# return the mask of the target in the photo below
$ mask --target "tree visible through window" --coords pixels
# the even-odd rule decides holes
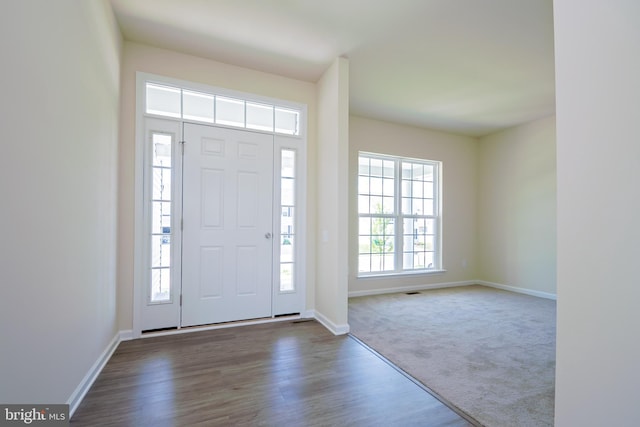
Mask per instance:
[[[360,153],[359,158],[358,187],[358,212],[359,216],[358,239],[359,256],[358,261],[359,275],[400,273],[404,271],[437,270],[441,269],[439,247],[439,162],[426,160],[410,159],[367,153]]]

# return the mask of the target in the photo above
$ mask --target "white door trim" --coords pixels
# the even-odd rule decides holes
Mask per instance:
[[[145,170],[144,166],[145,156],[145,118],[156,117],[181,124],[186,121],[145,114],[144,108],[145,100],[145,85],[148,81],[180,87],[191,90],[210,92],[226,96],[244,99],[250,101],[268,103],[291,108],[300,111],[300,135],[294,136],[274,134],[275,153],[277,156],[281,147],[296,149],[298,157],[297,179],[298,183],[296,191],[298,242],[296,253],[297,267],[295,274],[297,285],[297,304],[301,313],[306,312],[306,291],[307,205],[306,191],[307,181],[307,106],[295,102],[252,94],[141,72],[136,73],[136,118],[134,188],[134,246],[132,334],[133,338],[141,338],[143,329],[142,314],[142,305],[145,300],[145,293],[147,266],[146,245],[148,220],[145,216],[144,201]],[[274,202],[274,214],[279,212],[279,205]],[[274,289],[274,300],[280,294]],[[291,295],[287,295],[286,299],[291,299]],[[274,215],[274,226],[277,217]]]

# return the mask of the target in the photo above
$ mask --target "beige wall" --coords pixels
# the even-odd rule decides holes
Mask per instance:
[[[558,198],[558,304],[556,394],[556,427],[640,426],[640,407],[638,403],[638,385],[640,381],[640,287],[638,283],[638,262],[640,255],[640,130],[638,123],[640,116],[640,2],[633,0],[619,0],[603,2],[586,2],[579,0],[554,0],[556,68]]]
[[[123,330],[131,330],[133,325],[134,235],[134,222],[135,164],[140,160],[135,158],[135,94],[136,72],[143,72],[269,97],[300,103],[308,105],[308,161],[307,166],[308,182],[308,206],[307,235],[308,239],[307,262],[307,307],[314,307],[315,260],[316,160],[316,85],[226,64],[202,58],[125,41],[123,53],[121,116],[119,166],[119,202],[118,257],[118,307],[119,327]]]
[[[349,64],[345,58],[337,58],[325,73],[317,84],[318,96],[318,148],[317,165],[319,177],[317,182],[318,198],[318,231],[316,302],[315,310],[318,318],[335,333],[348,333],[347,317],[348,285],[347,281],[348,257],[348,212],[349,198],[347,182],[348,177],[349,115]]]
[[[100,1],[37,1],[2,3],[0,17],[0,54],[2,58],[2,78],[0,82],[0,117],[2,133],[2,154],[0,158],[0,221],[3,225],[0,253],[0,282],[3,286],[0,301],[0,403],[67,403],[78,397],[76,388],[117,334],[116,303],[116,257],[117,149],[121,39],[108,3]]]
[[[556,291],[556,168],[555,117],[550,117],[499,132],[479,139],[478,160],[478,216],[477,267],[478,279],[502,285],[555,295]]]
[[[349,292],[376,291],[397,287],[405,287],[465,281],[476,279],[476,220],[477,142],[474,138],[455,135],[419,128],[352,116],[350,122],[349,150],[350,154],[349,183],[351,204],[349,211],[350,228],[349,243]],[[377,278],[357,279],[357,205],[353,201],[357,192],[357,158],[359,150],[377,153],[442,161],[443,185],[442,193],[443,229],[443,266],[447,271],[441,274],[423,275],[414,275],[392,278]]]

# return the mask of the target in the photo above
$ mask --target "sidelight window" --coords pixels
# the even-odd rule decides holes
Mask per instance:
[[[151,232],[151,285],[150,300],[155,303],[169,301],[171,297],[171,262],[171,218],[172,192],[171,188],[172,178],[172,135],[160,133],[152,133],[151,137],[152,165]]]
[[[281,216],[280,223],[281,227],[280,232],[280,284],[279,288],[281,292],[288,292],[295,291],[294,279],[296,236],[295,224],[296,204],[295,196],[296,182],[296,178],[295,174],[296,168],[296,151],[284,148],[281,152],[281,187]]]

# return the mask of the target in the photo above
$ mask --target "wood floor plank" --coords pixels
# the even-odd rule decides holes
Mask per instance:
[[[346,336],[336,337],[315,321],[303,322],[282,322],[133,340],[121,343],[71,420],[72,426],[373,426],[468,426],[472,425],[355,340]]]

